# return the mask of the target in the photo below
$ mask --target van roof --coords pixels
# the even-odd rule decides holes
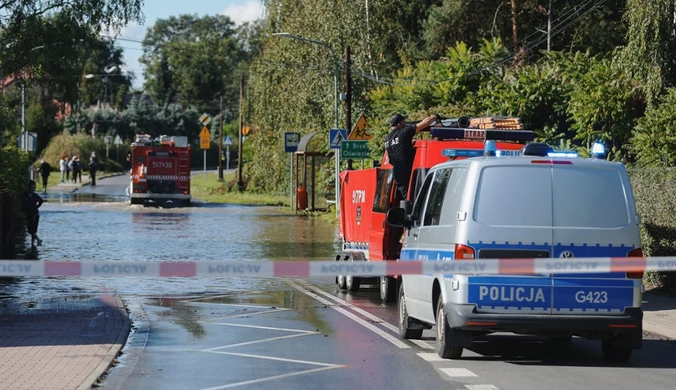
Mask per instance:
[[[548,165],[570,165],[578,167],[591,168],[617,169],[621,167],[625,169],[623,164],[606,160],[576,157],[552,157],[530,156],[517,156],[495,157],[491,156],[489,157],[475,157],[445,162],[438,164],[435,168],[449,167],[461,165],[465,166],[472,165],[486,166],[515,165],[531,165],[535,164]]]

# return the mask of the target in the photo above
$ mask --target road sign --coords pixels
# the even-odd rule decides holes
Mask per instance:
[[[210,143],[211,135],[207,127],[205,126],[200,133],[199,138],[200,136],[200,148],[203,149],[209,149],[210,147]]]
[[[110,144],[112,140],[112,137],[110,136],[104,136],[104,141],[106,144]]]
[[[224,137],[223,145],[224,144],[226,146],[233,145],[233,141],[232,137]]]
[[[249,135],[249,134],[251,130],[249,126],[243,126],[242,129],[242,135],[245,136]]]
[[[346,159],[370,159],[370,150],[368,146],[368,141],[364,140],[360,140],[356,141],[352,140],[346,140],[341,142],[341,158]]]
[[[329,145],[331,149],[340,149],[341,147],[341,142],[346,139],[347,139],[347,134],[346,129],[330,129],[329,140]]]
[[[208,114],[205,113],[200,116],[199,121],[203,126],[207,126],[210,123],[211,119]]]
[[[288,153],[292,153],[296,151],[298,147],[301,137],[300,133],[294,132],[285,132],[285,152]]]
[[[367,140],[372,139],[373,135],[370,131],[371,127],[368,123],[363,113],[359,118],[349,135],[348,140]]]
[[[115,138],[114,143],[117,145],[121,145],[123,143],[119,135],[116,135]]]

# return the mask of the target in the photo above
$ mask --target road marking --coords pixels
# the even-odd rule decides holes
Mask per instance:
[[[222,319],[230,318],[249,317],[256,315],[266,314],[273,313],[277,313],[281,311],[286,311],[290,309],[271,309],[273,310],[268,310],[256,312],[251,312],[233,315],[228,315],[215,318],[213,319],[216,321]]]
[[[319,332],[303,330],[283,328],[272,327],[252,325],[238,324],[227,323],[209,322],[205,322],[208,323],[218,325],[237,327],[241,327],[258,329],[273,330],[292,332],[301,333],[315,334],[319,334]],[[204,321],[199,321],[202,322]]]
[[[304,280],[297,280],[302,284],[323,295],[339,303],[348,307],[354,311],[382,326],[396,334],[398,334],[398,327],[393,325],[386,321],[346,301],[332,295],[326,292]]]
[[[500,390],[499,388],[493,385],[490,385],[481,384],[477,385],[465,385],[465,387],[469,390]]]
[[[217,347],[201,350],[204,352],[216,352],[217,350],[236,347],[240,346],[249,345],[266,342],[271,341],[287,339],[298,337],[306,336],[316,334],[322,334],[318,332],[314,332],[312,333],[303,333],[290,335],[286,336],[282,336],[264,339],[252,341],[233,344]]]
[[[465,368],[441,368],[440,370],[448,376],[451,377],[475,377],[478,376],[471,371]]]
[[[227,352],[209,351],[215,353],[236,356],[253,358],[269,360],[285,362],[291,363],[295,363],[313,365],[338,368],[347,367],[344,365],[340,365],[336,364],[302,360],[283,358],[267,356],[239,353]]]
[[[440,357],[437,353],[417,353],[418,356],[425,360],[429,362],[434,362],[449,361],[448,359],[444,359]]]
[[[284,374],[263,378],[241,382],[221,386],[206,388],[201,390],[218,390],[259,383],[278,379],[282,379],[294,376],[335,369],[340,367],[321,367],[317,368],[308,370],[292,373]]]
[[[433,350],[436,348],[423,340],[414,339],[409,339],[409,341],[424,349]]]
[[[286,280],[287,283],[298,290],[324,304],[342,314],[375,333],[399,348],[405,349],[410,347],[410,346],[397,339],[379,328],[341,307],[333,306],[331,302],[322,298],[310,291],[290,280]]]

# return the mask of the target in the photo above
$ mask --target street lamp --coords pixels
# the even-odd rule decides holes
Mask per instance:
[[[108,99],[109,77],[108,79],[109,74],[113,72],[118,69],[118,66],[114,65],[104,68],[104,70],[105,74],[99,75],[92,74],[88,74],[84,75],[85,80],[86,79],[90,79],[99,76],[103,76],[103,80],[105,85],[104,90],[104,104],[108,103]]]
[[[336,54],[333,48],[328,43],[291,34],[287,32],[282,32],[280,33],[273,33],[270,35],[284,37],[303,41],[319,45],[328,48],[331,52],[334,65],[334,113],[335,121],[334,125],[337,130],[339,128],[338,119],[338,62]],[[340,202],[339,204],[340,188],[339,174],[340,172],[340,151],[335,151],[335,194],[336,216],[339,216]]]

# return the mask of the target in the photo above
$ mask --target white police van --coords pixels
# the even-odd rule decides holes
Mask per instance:
[[[491,259],[603,257],[623,257],[642,256],[638,217],[627,172],[623,164],[597,159],[579,158],[569,153],[554,153],[546,144],[532,143],[524,147],[521,156],[500,157],[493,141],[486,141],[484,156],[446,162],[433,167],[429,172],[413,203],[403,201],[401,207],[388,211],[387,221],[392,225],[407,227],[399,261],[471,261],[475,259]],[[403,275],[399,300],[399,330],[402,338],[420,338],[424,329],[437,325],[437,353],[444,358],[460,358],[464,347],[471,347],[474,336],[497,332],[509,332],[549,337],[553,341],[568,341],[574,336],[601,340],[604,356],[610,361],[625,361],[642,344],[642,273],[612,272],[614,273],[518,275]],[[458,156],[466,156],[477,151],[456,151]],[[454,156],[454,150],[444,150],[445,155]]]

